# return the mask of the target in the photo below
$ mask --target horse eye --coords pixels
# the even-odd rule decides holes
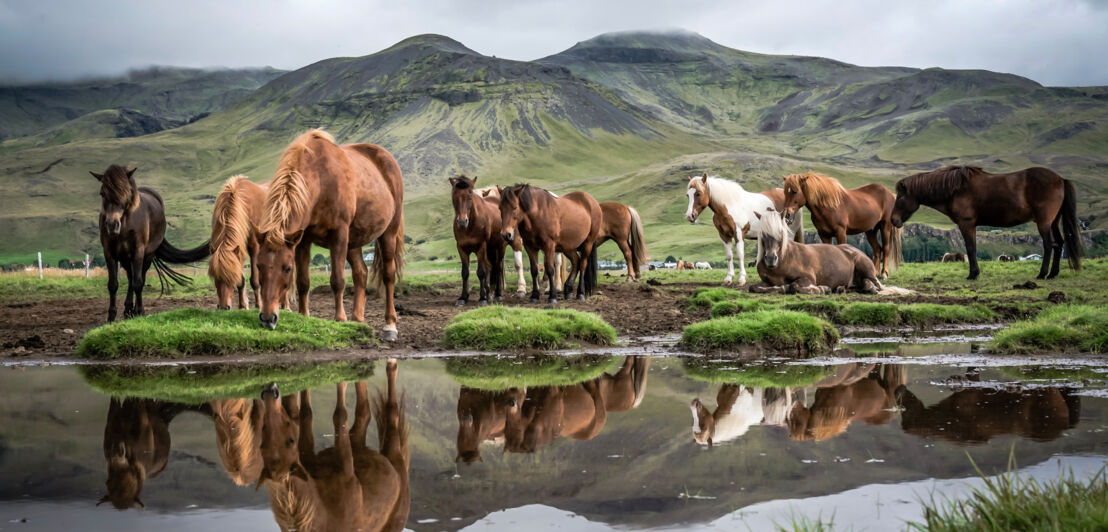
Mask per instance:
[[[284,273],[289,274],[287,273],[291,273],[292,269],[291,266],[286,265],[283,268]]]

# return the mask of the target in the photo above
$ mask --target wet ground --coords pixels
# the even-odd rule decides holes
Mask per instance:
[[[852,337],[852,351],[816,359],[749,362],[677,356],[653,343],[592,357],[557,359],[552,371],[531,360],[436,357],[401,357],[392,373],[384,360],[266,367],[193,364],[129,368],[41,363],[0,367],[0,530],[276,529],[280,511],[270,497],[281,492],[281,465],[271,450],[293,433],[279,431],[291,421],[312,429],[296,432],[302,467],[283,479],[295,484],[300,476],[329,498],[346,493],[324,482],[323,456],[334,456],[344,439],[335,437],[336,379],[367,379],[370,399],[382,392],[380,410],[357,412],[358,387],[350,383],[344,394],[350,426],[367,423],[368,445],[363,453],[353,437],[354,457],[376,452],[393,457],[394,475],[374,476],[363,457],[353,461],[365,502],[399,482],[409,488],[388,501],[408,530],[763,529],[801,516],[833,518],[838,528],[893,530],[921,517],[920,500],[962,494],[978,481],[974,464],[989,475],[1007,469],[1010,458],[1023,473],[1047,480],[1067,471],[1087,477],[1108,462],[1108,360],[1078,357],[999,358],[978,354],[973,340],[989,335],[988,329],[933,330],[924,337],[954,339],[956,343],[922,344],[919,337],[873,339],[863,331]],[[584,382],[543,387],[540,381],[574,372]],[[270,379],[278,381],[282,398],[263,400],[262,387]],[[381,434],[403,442],[400,447],[381,448]],[[127,488],[127,474],[144,478],[141,489]],[[321,502],[312,519],[327,519],[329,508]],[[137,388],[146,398],[111,398]],[[391,380],[396,410],[390,410],[387,392]],[[302,417],[309,396],[313,418]]]

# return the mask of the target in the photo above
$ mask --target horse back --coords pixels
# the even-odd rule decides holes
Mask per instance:
[[[1052,221],[1061,207],[1064,196],[1065,180],[1049,168],[1033,167],[1016,172],[1005,174],[982,173],[968,180],[968,186],[959,192],[952,202],[952,214],[965,215],[967,210],[971,208],[977,225],[991,225],[1001,227],[1009,227],[1030,221]]]
[[[616,202],[604,202],[599,204],[602,212],[603,222],[600,236],[604,237],[608,236],[613,237],[628,233],[631,223],[631,218],[630,213],[626,205]],[[626,235],[622,237],[626,240]]]
[[[401,170],[394,156],[384,148],[378,145],[367,143],[357,143],[342,146],[344,150],[358,154],[371,162],[373,166],[384,180],[391,192],[394,200],[398,206],[403,202],[403,187]]]
[[[776,211],[781,212],[784,207],[785,196],[783,188],[775,188],[760,192],[760,193],[770,199]]]
[[[603,221],[603,212],[594,197],[584,191],[575,191],[554,199],[560,224],[563,232],[569,229],[586,233],[584,240],[595,240],[601,232]]]

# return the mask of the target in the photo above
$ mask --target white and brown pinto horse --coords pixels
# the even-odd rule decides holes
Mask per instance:
[[[732,243],[737,244],[740,267],[739,286],[745,285],[747,279],[744,240],[749,239],[757,239],[760,232],[761,222],[753,213],[762,213],[769,209],[776,209],[783,205],[784,195],[780,188],[760,193],[747,192],[739,183],[717,177],[710,177],[706,173],[701,176],[689,176],[686,192],[688,196],[688,207],[685,217],[690,223],[696,223],[699,216],[706,207],[713,211],[713,222],[721,239],[724,243],[725,253],[728,264],[728,271],[723,284],[730,284],[734,277],[734,256],[732,252]],[[802,221],[798,216],[790,226],[797,241],[802,240]]]

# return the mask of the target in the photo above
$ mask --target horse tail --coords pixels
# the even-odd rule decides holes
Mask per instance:
[[[383,234],[378,240],[374,252],[374,258],[371,267],[371,273],[372,281],[379,294],[382,293],[384,282],[384,275],[387,271],[387,261],[383,258],[382,245],[386,238]],[[399,220],[399,224],[394,239],[395,251],[391,259],[395,266],[395,277],[394,281],[398,284],[401,279],[405,253],[404,238],[405,225],[402,214]]]
[[[160,295],[164,295],[172,284],[176,284],[180,286],[186,286],[190,285],[192,281],[191,277],[180,273],[170,268],[164,260],[157,256],[151,261],[159,280],[160,290]]]
[[[584,271],[584,293],[591,296],[597,285],[598,277],[598,269],[597,246],[594,245],[589,254],[588,263]]]
[[[245,200],[237,191],[237,186],[240,180],[246,180],[244,176],[235,176],[228,180],[216,198],[212,216],[211,255],[208,272],[209,276],[214,280],[238,284],[242,275],[242,269],[247,252],[246,245],[251,228],[248,209]]]
[[[799,243],[804,243],[803,220],[803,215],[804,209],[798,207],[796,215],[796,226],[795,231],[793,235],[793,241]]]
[[[1067,258],[1072,269],[1076,271],[1081,269],[1081,259],[1083,255],[1083,250],[1080,235],[1080,226],[1076,212],[1076,192],[1072,181],[1064,179],[1064,197],[1062,207],[1058,216],[1062,218],[1064,244]]]
[[[895,270],[898,269],[903,261],[902,242],[902,236],[903,228],[898,228],[894,227],[890,233],[889,258],[887,259],[891,270]]]
[[[647,262],[648,258],[647,252],[645,246],[643,226],[641,219],[637,210],[632,207],[627,207],[631,217],[631,225],[629,233],[629,239],[632,250],[632,266],[637,276],[641,271],[641,267]]]
[[[199,246],[195,248],[187,250],[178,249],[164,239],[155,252],[155,256],[160,259],[168,263],[177,264],[185,264],[199,261],[204,259],[211,255],[210,243],[210,239]]]

